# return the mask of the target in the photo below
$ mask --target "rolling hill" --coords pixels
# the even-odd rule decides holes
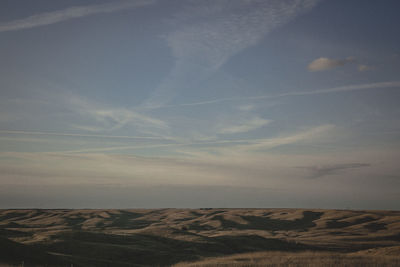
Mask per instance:
[[[400,265],[400,212],[396,211],[311,210],[301,209],[159,209],[149,210],[143,209],[121,210],[74,210],[62,209],[50,210],[30,209],[28,210],[0,210],[0,262],[8,266],[44,266],[168,266],[172,265],[187,266],[289,266],[287,259],[295,266],[317,266],[334,263],[338,266],[342,265],[379,266],[391,266]]]

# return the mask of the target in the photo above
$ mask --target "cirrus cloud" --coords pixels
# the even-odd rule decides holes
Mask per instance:
[[[372,165],[368,163],[343,163],[341,164],[334,164],[319,166],[308,166],[296,167],[298,168],[307,169],[310,173],[309,178],[319,178],[325,176],[340,174],[341,172],[357,168],[369,167]]]
[[[0,32],[13,31],[26,29],[53,24],[64,21],[76,18],[79,18],[91,15],[105,13],[109,13],[137,7],[145,6],[156,2],[152,0],[134,0],[136,1],[128,0],[123,1],[117,1],[103,4],[82,6],[78,6],[70,7],[65,9],[37,14],[22,19],[1,23],[0,24]]]

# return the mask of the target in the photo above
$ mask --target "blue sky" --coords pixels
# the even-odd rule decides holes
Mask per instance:
[[[400,45],[398,1],[324,0],[199,0],[45,1],[4,0],[0,4],[0,199],[1,207],[115,207],[283,207],[400,209],[399,147]]]

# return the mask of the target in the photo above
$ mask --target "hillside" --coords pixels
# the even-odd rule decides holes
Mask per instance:
[[[396,211],[307,210],[299,209],[214,209],[106,210],[0,210],[0,262],[10,265],[16,265],[24,262],[25,266],[45,265],[50,266],[125,266],[166,266],[176,264],[180,266],[211,266],[215,265],[230,266],[265,266],[266,262],[282,265],[286,264],[284,260],[286,255],[300,266],[305,265],[306,259],[340,259],[351,262],[367,260],[361,265],[382,266],[391,266],[400,262],[400,212]]]

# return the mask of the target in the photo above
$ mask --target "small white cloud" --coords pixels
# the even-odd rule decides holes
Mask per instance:
[[[238,107],[239,110],[242,111],[250,111],[255,109],[255,105],[249,104],[247,105],[243,105]]]
[[[361,64],[359,65],[358,66],[358,70],[361,72],[371,70],[375,69],[374,68],[374,67],[362,64]]]
[[[354,57],[350,57],[343,59],[332,59],[324,57],[319,57],[321,58],[316,59],[309,64],[308,66],[308,70],[314,72],[319,71],[323,71],[335,68],[350,63],[354,62]]]

